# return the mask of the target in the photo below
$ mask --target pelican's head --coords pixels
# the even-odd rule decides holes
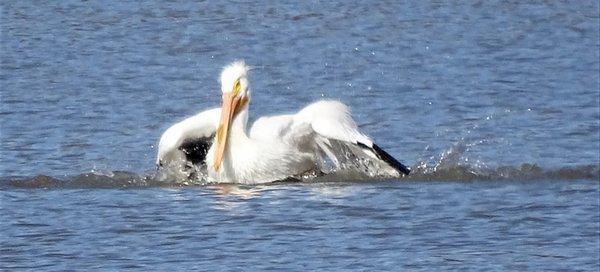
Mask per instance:
[[[248,68],[243,61],[235,61],[224,68],[220,77],[223,102],[221,110],[221,116],[215,139],[216,145],[213,167],[215,170],[219,170],[226,145],[230,126],[232,121],[240,111],[246,108],[248,104],[250,95],[249,88],[249,82],[247,76]]]
[[[233,93],[237,95],[245,97],[249,96],[249,82],[247,76],[249,69],[245,62],[240,60],[241,61],[236,61],[224,67],[220,77],[221,86],[221,90],[224,95],[228,93]]]

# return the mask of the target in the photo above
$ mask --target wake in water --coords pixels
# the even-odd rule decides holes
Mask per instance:
[[[596,165],[587,165],[548,170],[533,164],[523,164],[517,167],[511,166],[499,167],[495,169],[484,169],[466,166],[445,167],[436,169],[426,168],[415,168],[410,176],[397,180],[401,181],[503,181],[550,180],[598,180],[600,176],[600,167]],[[124,188],[147,187],[174,187],[207,185],[203,180],[163,180],[156,178],[156,174],[148,175],[142,175],[131,172],[114,171],[109,173],[86,173],[64,180],[44,175],[40,175],[27,179],[15,179],[2,182],[3,187],[40,188]],[[340,171],[325,176],[286,180],[282,182],[365,182],[386,180],[382,178],[374,177],[352,171]]]
[[[600,165],[584,165],[554,169],[546,169],[533,164],[525,163],[518,166],[504,166],[492,168],[480,162],[469,164],[460,159],[468,146],[461,142],[442,153],[438,158],[430,159],[434,163],[427,163],[424,159],[412,167],[411,175],[395,180],[400,181],[515,181],[542,180],[600,180]],[[59,179],[44,175],[40,175],[26,179],[11,179],[0,182],[0,186],[5,187],[36,188],[130,188],[200,186],[208,184],[203,177],[194,177],[190,179],[185,179],[180,176],[158,171],[147,175],[121,171],[114,171],[106,173],[93,172],[81,174],[67,179]],[[370,172],[367,165],[357,162],[352,165],[345,165],[338,169],[334,169],[326,175],[308,174],[301,177],[290,178],[281,182],[362,182],[390,180]]]

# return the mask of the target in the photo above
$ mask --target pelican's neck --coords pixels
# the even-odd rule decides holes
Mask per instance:
[[[223,165],[222,166],[221,171],[228,172],[233,172],[234,168],[233,166],[235,158],[234,153],[240,155],[239,149],[242,148],[247,147],[250,140],[246,132],[246,128],[248,117],[248,106],[238,112],[232,121],[230,125],[229,131],[224,154],[222,160]],[[233,150],[238,150],[237,152]]]
[[[209,168],[209,175],[214,175],[211,177],[218,181],[227,182],[235,182],[235,176],[231,173],[235,173],[236,169],[235,164],[239,165],[240,160],[239,155],[244,155],[243,148],[250,146],[252,145],[248,143],[251,139],[247,136],[246,129],[249,114],[248,107],[246,106],[238,112],[230,123],[225,149],[222,157],[220,169],[216,169],[212,167]],[[216,142],[214,142],[210,149],[206,159],[208,165],[214,165],[216,153]],[[243,157],[240,161],[244,161]]]
[[[247,105],[241,110],[240,110],[233,120],[230,126],[229,138],[228,145],[231,145],[231,140],[235,141],[241,139],[239,138],[246,139],[248,138],[246,131],[249,112],[248,111],[248,107]]]

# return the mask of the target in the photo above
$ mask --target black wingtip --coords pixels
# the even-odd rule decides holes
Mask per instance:
[[[374,143],[372,147],[370,147],[362,143],[358,142],[357,144],[361,147],[365,148],[370,149],[382,160],[392,167],[400,172],[405,175],[409,175],[410,171],[410,169],[406,166],[401,163]]]

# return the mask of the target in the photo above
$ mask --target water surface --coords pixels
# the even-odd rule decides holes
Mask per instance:
[[[467,268],[511,270],[568,269],[595,270],[598,266],[598,183],[590,181],[556,182],[481,182],[467,183],[445,182],[390,182],[369,183],[331,183],[261,186],[216,186],[189,188],[124,190],[109,189],[105,190],[76,189],[48,190],[31,189],[6,191],[0,194],[2,205],[2,266],[9,268],[51,269],[55,270],[100,268],[104,270],[111,269],[168,270],[172,268],[210,270],[282,269],[287,270],[418,270]]]

